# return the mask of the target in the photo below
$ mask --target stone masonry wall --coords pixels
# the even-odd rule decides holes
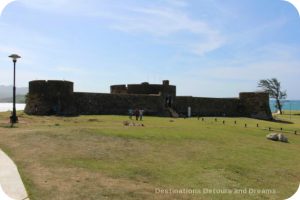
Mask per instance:
[[[145,115],[153,115],[160,116],[164,115],[164,107],[163,102],[161,96],[155,95],[137,95],[111,94],[89,93],[79,93],[75,92],[74,95],[75,103],[77,110],[78,114],[92,114],[90,115],[97,114],[106,114],[123,115],[127,115],[130,108],[132,109],[141,108],[145,110]]]
[[[76,115],[76,111],[74,107],[73,88],[73,83],[68,81],[31,81],[29,84],[29,92],[26,99],[26,104],[25,111],[27,114],[42,115],[60,114],[63,115]]]
[[[253,118],[264,119],[268,120],[272,119],[272,115],[269,104],[269,95],[268,93],[260,92],[253,93],[249,92],[242,92],[244,93],[240,93],[240,97],[241,105],[243,105],[243,111],[245,115],[245,116]]]
[[[240,93],[240,98],[212,98],[190,97],[176,97],[176,86],[171,86],[168,81],[164,81],[162,85],[152,85],[147,83],[136,85],[122,85],[112,86],[113,94],[91,93],[87,93],[73,92],[73,83],[68,81],[31,81],[29,84],[29,93],[27,96],[25,113],[35,115],[76,115],[85,114],[89,115],[104,114],[127,115],[129,109],[143,108],[146,115],[161,116],[167,116],[168,110],[166,106],[170,107],[179,114],[186,115],[188,107],[191,107],[193,116],[233,116],[237,117],[241,116],[262,119],[272,119],[271,112],[269,106],[269,95],[266,93]],[[172,104],[166,103],[168,100]]]
[[[176,97],[175,103],[174,105],[174,109],[180,114],[186,115],[187,113],[187,107],[191,107],[193,117],[194,116],[241,116],[242,114],[240,110],[239,109],[239,99],[237,98],[209,98],[189,97]]]
[[[128,94],[127,86],[125,85],[114,85],[110,87],[111,91],[111,94]]]

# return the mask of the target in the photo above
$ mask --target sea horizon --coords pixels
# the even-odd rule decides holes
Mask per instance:
[[[300,100],[282,100],[281,102],[283,103],[282,110],[289,110],[300,111]],[[276,112],[275,102],[276,101],[272,99],[271,101],[270,99],[270,108],[272,112]]]

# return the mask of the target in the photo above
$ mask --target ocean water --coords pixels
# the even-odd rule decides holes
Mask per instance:
[[[0,103],[0,112],[3,112],[12,111],[13,105],[12,103]],[[23,110],[25,109],[25,105],[27,104],[16,104],[16,110],[19,111]]]
[[[289,110],[300,111],[300,100],[283,100],[283,110]],[[275,106],[276,104],[274,100],[271,100],[270,103],[270,107],[272,112],[276,112],[276,108]]]

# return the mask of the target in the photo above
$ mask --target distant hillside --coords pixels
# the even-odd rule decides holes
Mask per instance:
[[[0,102],[12,102],[13,98],[13,86],[6,86],[0,85]],[[22,87],[18,88],[17,86],[16,91],[16,102],[19,103],[24,103],[25,101],[25,96],[28,92],[28,88],[26,87]]]
[[[16,103],[25,103],[25,95],[16,95]],[[6,103],[13,102],[13,97],[10,97],[6,98],[0,99],[0,103]]]

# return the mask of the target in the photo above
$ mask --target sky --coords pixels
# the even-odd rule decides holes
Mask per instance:
[[[109,85],[148,82],[158,84],[165,80],[177,86],[177,95],[184,95],[204,97],[237,97],[239,92],[258,91],[257,84],[260,79],[277,78],[288,92],[288,99],[300,99],[300,18],[294,6],[282,0],[75,0],[18,0],[11,3],[5,8],[0,16],[0,85],[11,85],[13,81],[13,63],[8,57],[11,53],[16,53],[23,57],[17,62],[17,87],[28,86],[28,82],[32,80],[68,80],[74,82],[75,91],[88,92],[109,92]]]

